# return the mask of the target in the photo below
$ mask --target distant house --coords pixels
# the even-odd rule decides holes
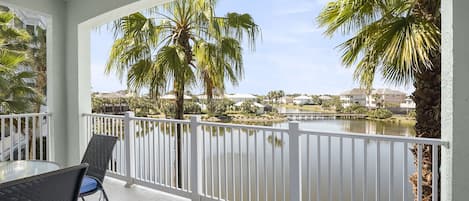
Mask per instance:
[[[344,107],[348,107],[354,104],[365,106],[367,105],[367,97],[366,90],[362,89],[354,88],[354,89],[346,91],[340,94],[340,101],[342,102],[342,106]]]
[[[224,97],[236,103],[248,101],[256,101],[257,99],[257,97],[251,94],[226,94]]]
[[[162,100],[176,100],[176,96],[172,94],[167,94],[161,97],[159,98]],[[192,97],[187,95],[184,95],[184,100],[192,100]]]
[[[121,91],[111,92],[98,92],[94,94],[96,96],[94,97],[103,98],[124,98],[135,97],[136,95],[135,93],[129,92],[126,90],[119,90]]]
[[[397,90],[387,89],[375,89],[371,90],[371,93],[367,93],[365,89],[354,88],[354,89],[344,92],[340,94],[340,99],[342,103],[343,107],[348,107],[352,105],[352,104],[356,104],[370,108],[375,108],[381,105],[382,106],[390,105],[394,105],[398,106],[405,101],[406,97],[405,93]]]
[[[397,90],[387,89],[376,89],[372,90],[372,93],[369,98],[369,102],[367,106],[367,107],[376,108],[380,104],[383,106],[389,106],[397,108],[401,105],[400,104],[404,102],[407,96],[406,93]]]
[[[307,96],[303,96],[305,95],[301,96],[300,96],[293,98],[293,103],[297,105],[301,105],[310,104],[314,101],[313,100],[311,97]]]
[[[281,97],[279,101],[281,104],[289,104],[293,103],[293,97],[287,96],[283,96],[285,97]]]
[[[329,101],[333,99],[331,96],[323,95],[322,95],[318,97],[321,101]]]
[[[400,106],[401,108],[408,109],[415,109],[416,107],[416,103],[410,98],[406,98],[404,103],[401,103]]]
[[[207,95],[202,94],[200,95],[199,96],[198,94],[197,99],[200,100],[206,101],[208,99]],[[213,96],[213,98],[212,96],[213,100],[220,100],[224,99],[224,96]]]

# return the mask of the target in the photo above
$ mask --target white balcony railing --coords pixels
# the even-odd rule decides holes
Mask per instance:
[[[53,156],[51,139],[52,141],[52,132],[50,132],[50,120],[51,114],[45,113],[40,113],[36,114],[22,114],[0,115],[0,161],[13,160],[51,160]]]
[[[414,172],[418,173],[418,195],[416,200],[422,200],[422,188],[432,188],[433,201],[438,199],[438,149],[443,144],[440,140],[406,137],[320,132],[300,130],[298,123],[291,122],[288,129],[267,127],[201,122],[195,116],[188,120],[177,120],[142,118],[134,117],[132,113],[128,113],[124,116],[89,114],[84,115],[87,128],[86,134],[88,139],[94,134],[114,135],[119,137],[109,169],[109,175],[126,180],[130,185],[134,183],[195,200],[289,200],[293,201],[308,200],[414,200],[411,184],[408,179]],[[422,182],[423,148],[432,150],[433,161],[424,164],[433,170],[431,184]],[[411,148],[415,147],[419,159],[414,162]]]

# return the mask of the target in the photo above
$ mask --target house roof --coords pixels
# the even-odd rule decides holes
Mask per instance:
[[[294,100],[312,100],[312,98],[308,96],[306,96],[302,95],[304,96],[299,96],[294,98]]]
[[[225,97],[227,98],[231,98],[236,99],[234,98],[245,99],[256,99],[257,97],[251,94],[226,94]]]
[[[320,96],[319,95],[319,99],[324,100],[331,100],[332,98],[332,97],[324,95]]]
[[[344,96],[357,95],[366,95],[366,90],[364,89],[357,88],[353,88],[353,89],[346,91],[340,94],[340,95]]]
[[[372,92],[372,94],[391,95],[406,95],[406,93],[396,90],[394,90],[386,88],[382,88],[380,89],[374,89]]]

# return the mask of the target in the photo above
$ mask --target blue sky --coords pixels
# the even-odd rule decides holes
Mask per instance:
[[[245,45],[244,58],[245,77],[237,87],[231,86],[227,88],[227,93],[243,93],[264,94],[271,90],[283,90],[290,93],[325,94],[336,94],[359,85],[352,78],[353,70],[344,68],[340,62],[340,54],[335,47],[347,38],[338,35],[332,38],[326,37],[322,34],[323,30],[318,28],[315,18],[328,0],[297,0],[293,3],[289,0],[220,0],[217,9],[217,15],[223,15],[227,12],[250,13],[262,30],[262,39],[257,44],[257,49],[253,52]],[[91,57],[92,83],[93,91],[114,91],[126,88],[125,81],[121,83],[119,79],[113,74],[109,75],[104,75],[104,66],[114,39],[111,32],[102,29],[91,34]],[[378,76],[374,88],[386,87],[397,88],[392,85],[385,85]],[[397,87],[408,93],[412,92],[413,87]],[[194,87],[192,93],[201,93],[201,89]]]

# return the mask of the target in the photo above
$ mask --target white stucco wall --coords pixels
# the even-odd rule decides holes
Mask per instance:
[[[469,175],[466,170],[469,170],[469,99],[468,81],[469,73],[469,12],[469,1],[465,0],[443,0],[442,3],[442,66],[442,139],[449,142],[449,148],[443,148],[442,155],[442,164],[441,169],[442,175],[442,191],[441,200],[448,200],[459,201],[468,200],[469,194]]]

